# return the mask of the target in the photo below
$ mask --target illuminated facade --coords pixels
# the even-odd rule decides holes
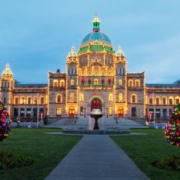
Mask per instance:
[[[15,118],[35,118],[38,116],[52,118],[81,116],[84,117],[89,116],[90,112],[95,108],[99,108],[105,117],[112,116],[125,117],[125,116],[138,118],[153,117],[154,111],[156,118],[167,118],[173,105],[179,103],[180,99],[180,88],[179,81],[173,84],[145,84],[145,72],[137,73],[126,73],[127,64],[126,57],[121,48],[119,47],[116,53],[109,37],[100,31],[100,21],[96,15],[93,22],[93,28],[92,32],[85,36],[81,43],[80,48],[76,54],[74,47],[73,47],[67,57],[66,64],[66,73],[61,73],[60,70],[48,73],[48,84],[40,84],[36,85],[32,84],[21,84],[13,79],[13,74],[8,64],[0,77],[0,93],[2,101],[7,105],[12,117]]]

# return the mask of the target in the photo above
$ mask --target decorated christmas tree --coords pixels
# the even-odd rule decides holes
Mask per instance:
[[[6,106],[0,101],[0,141],[1,141],[5,138],[9,137],[10,135],[11,126],[11,122],[10,118],[9,113],[7,110]]]
[[[180,104],[179,104],[175,106],[174,107],[172,110],[172,114],[170,115],[168,123],[166,125],[165,133],[165,137],[169,143],[173,145],[180,146]]]

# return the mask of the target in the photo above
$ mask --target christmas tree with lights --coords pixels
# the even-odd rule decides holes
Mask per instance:
[[[172,109],[172,113],[169,118],[169,120],[166,125],[165,132],[165,137],[169,143],[173,145],[180,146],[180,104],[177,105],[173,107],[175,108]]]
[[[10,135],[11,126],[11,122],[10,118],[9,113],[7,110],[6,106],[0,101],[0,141],[1,141],[5,138],[9,137]]]

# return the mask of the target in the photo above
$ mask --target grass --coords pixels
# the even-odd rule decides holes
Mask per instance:
[[[125,136],[111,136],[111,137],[125,152],[135,163],[150,179],[155,180],[179,180],[180,175],[179,171],[168,170],[162,169],[157,168],[151,165],[151,163],[160,159],[168,155],[172,155],[172,154],[179,157],[180,155],[180,147],[170,145],[166,140],[164,137],[164,130],[150,129],[133,129],[135,130],[131,130],[131,132],[143,133],[147,133],[147,135]]]
[[[15,154],[20,154],[23,156],[32,158],[36,161],[32,165],[20,168],[11,169],[5,170],[0,170],[0,180],[17,180],[21,179],[26,180],[43,180],[57,165],[67,154],[72,148],[83,136],[70,136],[58,135],[46,134],[43,132],[56,132],[61,130],[59,129],[34,129],[14,128],[10,137],[0,142],[0,151],[6,151],[11,152]]]

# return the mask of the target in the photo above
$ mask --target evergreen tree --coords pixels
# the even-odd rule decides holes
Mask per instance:
[[[10,118],[9,113],[7,110],[6,106],[0,101],[0,141],[1,141],[5,138],[9,137],[10,135],[11,126],[11,122]]]
[[[180,146],[180,104],[179,104],[175,106],[174,107],[172,110],[172,114],[170,115],[168,123],[166,125],[165,133],[165,137],[169,143],[173,145]]]

